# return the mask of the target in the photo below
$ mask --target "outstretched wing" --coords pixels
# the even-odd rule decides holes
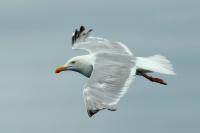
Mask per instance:
[[[80,49],[88,51],[89,53],[106,52],[106,51],[109,52],[119,53],[121,54],[132,55],[131,51],[122,43],[120,42],[113,42],[103,38],[95,37],[91,37],[90,34],[92,30],[92,29],[85,31],[85,27],[81,25],[80,30],[78,30],[76,29],[72,36],[72,49]]]
[[[113,111],[116,110],[116,105],[122,96],[124,95],[128,88],[136,72],[135,62],[135,58],[125,55],[118,54],[112,53],[101,53],[96,55],[96,59],[91,77],[90,78],[86,84],[84,88],[84,95],[85,103],[87,108],[88,114],[90,117],[99,111],[99,110],[106,109]]]

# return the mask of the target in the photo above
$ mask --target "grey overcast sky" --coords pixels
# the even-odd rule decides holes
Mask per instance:
[[[1,0],[0,3],[0,132],[5,133],[113,133],[200,133],[200,98],[199,77],[200,73],[199,69],[200,65],[200,1],[196,0],[111,0],[20,0]],[[70,58],[77,55],[86,54],[84,51],[71,51],[71,35],[75,28],[79,27],[80,25],[84,25],[89,28],[93,28],[93,35],[107,38],[114,41],[120,41],[126,44],[136,56],[148,56],[160,53],[168,57],[174,65],[177,75],[173,76],[157,75],[165,79],[169,85],[163,86],[149,82],[140,77],[133,82],[126,95],[119,101],[117,112],[102,111],[90,119],[87,115],[82,94],[83,86],[87,79],[77,73],[71,72],[62,73],[61,75],[54,75],[54,68],[63,64]]]

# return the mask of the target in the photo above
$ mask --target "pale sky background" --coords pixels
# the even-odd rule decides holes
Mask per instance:
[[[5,133],[113,133],[200,133],[200,89],[199,85],[200,49],[200,0],[125,0],[121,1],[113,0],[53,0],[1,0],[0,3],[0,132]],[[159,53],[168,57],[174,65],[177,75],[173,76],[157,75],[165,79],[169,85],[165,86],[152,83],[139,77],[132,84],[127,93],[120,101],[116,112],[102,111],[91,118],[88,117],[84,104],[82,93],[84,82],[88,79],[77,73],[71,72],[62,73],[61,75],[54,75],[54,69],[63,64],[70,58],[77,55],[86,54],[82,51],[75,51],[71,50],[71,35],[75,28],[85,24],[86,27],[94,29],[93,35],[107,38],[111,40],[124,42],[136,56],[149,56]]]

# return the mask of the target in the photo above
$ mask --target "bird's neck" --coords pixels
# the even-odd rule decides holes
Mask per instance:
[[[88,66],[81,69],[71,69],[71,70],[79,73],[89,78],[91,75],[93,70],[93,66],[91,65]]]

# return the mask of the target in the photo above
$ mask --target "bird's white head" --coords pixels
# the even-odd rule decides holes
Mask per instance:
[[[59,73],[63,71],[68,71],[66,70],[78,72],[82,74],[87,77],[90,77],[91,74],[93,69],[93,64],[94,60],[92,56],[90,55],[85,55],[81,56],[77,56],[72,58],[63,65],[59,67],[55,70],[55,73]]]

